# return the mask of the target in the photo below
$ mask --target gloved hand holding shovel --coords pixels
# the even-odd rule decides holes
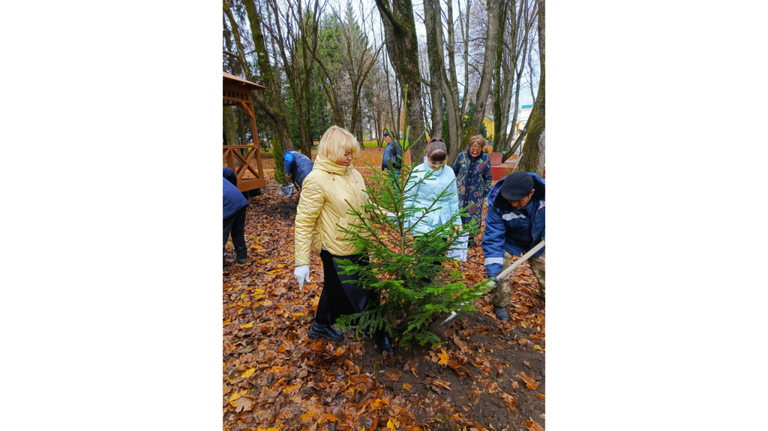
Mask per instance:
[[[546,245],[542,237],[542,241],[526,253],[519,259],[495,277],[491,279],[488,283],[491,287],[495,287],[518,267]],[[457,314],[452,310],[449,314],[440,319],[435,320],[429,327],[429,331],[439,336],[453,324],[453,321]]]

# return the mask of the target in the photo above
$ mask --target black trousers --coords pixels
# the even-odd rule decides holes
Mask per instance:
[[[247,249],[244,237],[244,232],[246,217],[246,211],[247,205],[230,216],[223,220],[223,246],[226,247],[227,241],[231,232],[232,241],[235,249],[238,254],[239,255],[246,251]]]
[[[322,250],[320,256],[323,263],[324,275],[324,284],[316,312],[315,321],[318,325],[332,325],[339,316],[361,312],[368,301],[379,301],[375,290],[364,289],[357,284],[350,282],[358,280],[358,276],[341,274],[342,269],[337,259],[346,259],[358,265],[368,265],[368,257],[361,254],[349,256],[335,256],[326,250]]]

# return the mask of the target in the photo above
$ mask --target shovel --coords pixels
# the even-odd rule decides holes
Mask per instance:
[[[513,271],[537,252],[545,246],[545,241],[542,241],[494,278],[494,280],[489,281],[489,284],[494,287],[501,281],[511,274]],[[451,311],[450,313],[442,318],[432,322],[428,328],[429,331],[439,336],[447,330],[453,324],[454,320],[457,315],[455,311]]]

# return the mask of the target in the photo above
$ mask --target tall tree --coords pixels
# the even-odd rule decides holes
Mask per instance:
[[[394,133],[395,137],[401,136],[400,123],[401,101],[399,83],[395,77],[390,78],[394,71],[388,54],[384,60],[384,68],[387,92],[388,108],[388,126]],[[395,96],[393,99],[393,93]]]
[[[366,20],[362,19],[363,28],[361,28],[354,16],[351,2],[348,1],[345,13],[345,19],[341,20],[342,26],[342,36],[341,51],[342,63],[350,83],[352,96],[350,129],[356,136],[361,145],[363,144],[362,123],[362,111],[360,104],[362,88],[372,68],[376,64],[378,55],[382,48],[383,44],[378,47],[374,54],[373,49],[369,44],[365,30]]]
[[[302,153],[308,156],[311,154],[310,119],[311,102],[310,97],[310,88],[318,42],[318,22],[324,7],[319,0],[310,0],[305,9],[301,1],[295,2],[288,2],[286,8],[279,8],[277,0],[268,0],[267,5],[275,18],[271,26],[266,27],[281,57],[284,70],[294,103],[295,116]]]
[[[333,114],[333,124],[343,128],[345,128],[340,84],[343,78],[343,72],[341,68],[340,50],[342,26],[338,15],[334,14],[329,14],[324,17],[320,24],[319,47],[315,57],[318,68],[318,80]]]
[[[375,0],[381,17],[384,30],[388,56],[396,72],[396,76],[404,95],[409,102],[406,107],[406,113],[407,123],[412,127],[410,137],[418,137],[411,150],[412,157],[418,157],[426,147],[426,140],[424,136],[423,111],[421,92],[421,78],[419,70],[418,47],[412,2],[411,0]]]
[[[516,124],[519,104],[520,90],[523,72],[525,71],[525,62],[529,38],[537,12],[535,0],[532,0],[533,10],[529,12],[531,0],[520,0],[517,11],[513,0],[508,0],[501,5],[504,22],[500,24],[499,41],[496,54],[497,58],[494,70],[493,101],[494,123],[494,151],[498,152],[509,148],[514,137],[514,132],[507,136],[507,130],[510,123],[510,115],[512,115],[511,125]],[[514,89],[514,104],[512,101]]]
[[[381,59],[385,56],[380,56],[378,60],[374,65],[366,81],[363,92],[363,103],[362,105],[365,109],[367,121],[371,124],[370,129],[374,131],[379,150],[383,145],[383,136],[381,132],[383,129],[388,107],[387,92],[382,66],[384,63]],[[376,45],[375,32],[374,34],[374,46]]]
[[[448,38],[447,43],[443,42],[442,10],[440,0],[425,0],[425,24],[429,42],[429,37],[435,36],[436,46],[428,49],[430,63],[440,66],[442,94],[444,101],[444,116],[442,136],[447,136],[449,155],[449,163],[453,162],[458,154],[459,143],[463,134],[463,114],[465,107],[459,105],[466,104],[468,87],[465,83],[463,98],[459,98],[455,58],[456,58],[456,49],[453,14],[451,0],[446,5]],[[468,52],[468,37],[463,37],[465,57]],[[445,67],[444,48],[448,53],[448,71]],[[465,69],[465,79],[468,79],[468,70]],[[471,1],[467,0],[467,10]],[[462,27],[468,30],[469,25]],[[431,19],[427,19],[428,12]],[[426,11],[429,4],[429,12]]]
[[[238,145],[237,126],[237,120],[235,112],[237,108],[225,106],[223,108],[223,115],[224,135],[227,145]],[[235,65],[235,58],[227,54],[224,59],[225,66],[224,69],[232,74],[237,75],[239,70]],[[224,46],[227,52],[233,52],[232,32],[224,25],[223,31],[224,37]]]
[[[429,69],[431,104],[431,136],[438,137],[443,135],[443,79],[444,69],[443,64],[436,61],[429,61]],[[424,0],[425,18],[424,16],[425,23],[429,21],[433,30],[439,29],[442,34],[442,27],[439,0]],[[428,59],[440,59],[443,57],[437,54],[438,49],[442,55],[443,48],[437,37],[437,31],[428,31],[426,35],[427,43]]]
[[[237,48],[237,56],[249,80],[261,82],[266,88],[266,98],[259,92],[253,92],[253,96],[259,107],[265,111],[274,122],[278,132],[279,140],[273,141],[273,153],[281,158],[284,151],[294,150],[293,142],[290,132],[283,104],[279,83],[274,75],[261,27],[263,20],[253,0],[242,0],[246,10],[251,32],[252,40],[257,59],[260,76],[257,78],[246,58],[246,54],[242,42],[238,24],[231,9],[234,5],[230,6],[229,0],[224,0],[224,12],[228,17]],[[282,164],[276,163],[275,179],[284,186],[288,184]]]
[[[496,47],[499,41],[497,35],[499,31],[500,23],[500,1],[489,1],[487,7],[488,27],[486,35],[484,60],[480,83],[477,92],[475,100],[475,107],[469,127],[465,130],[464,135],[458,150],[460,151],[464,149],[468,143],[470,138],[478,132],[485,116],[486,108],[486,104],[490,91],[492,79],[492,74],[496,57]],[[452,155],[454,160],[456,155]]]
[[[453,162],[460,151],[465,148],[470,138],[480,130],[485,115],[486,105],[490,91],[498,41],[500,5],[498,1],[489,1],[486,12],[487,20],[487,28],[485,34],[483,62],[480,78],[474,100],[474,109],[470,116],[470,120],[465,128],[464,116],[467,112],[468,103],[469,49],[469,23],[468,19],[471,2],[467,0],[464,14],[459,9],[459,21],[462,33],[464,56],[464,75],[465,79],[463,95],[459,100],[458,87],[458,79],[456,71],[456,41],[454,29],[452,1],[446,2],[447,42],[443,45],[443,36],[441,4],[439,0],[425,0],[425,23],[428,39],[434,36],[437,46],[428,50],[430,57],[430,63],[435,63],[441,66],[443,95],[445,102],[445,114],[449,140],[449,163]],[[448,69],[446,72],[443,51],[444,45],[448,58]]]
[[[539,9],[538,26],[540,70],[540,75],[538,92],[536,100],[532,109],[531,115],[526,125],[527,133],[526,140],[519,166],[521,170],[536,172],[542,174],[544,170],[545,162],[545,0],[537,0]]]

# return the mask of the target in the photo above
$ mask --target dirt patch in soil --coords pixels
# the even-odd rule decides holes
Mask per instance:
[[[291,197],[281,197],[274,199],[262,200],[257,204],[252,198],[251,209],[255,205],[260,205],[259,211],[281,219],[286,220],[295,218],[297,212],[298,198],[298,194],[295,190]]]
[[[544,421],[545,360],[543,351],[533,346],[544,347],[544,342],[530,338],[539,338],[541,328],[519,326],[501,322],[477,311],[462,318],[442,336],[444,344],[434,350],[416,345],[410,350],[402,346],[397,348],[395,357],[385,359],[372,339],[363,340],[364,353],[361,363],[361,372],[374,374],[378,381],[382,382],[393,398],[401,397],[410,398],[418,406],[413,412],[418,423],[427,424],[432,429],[456,429],[456,426],[469,423],[499,430],[525,428],[524,420],[532,419],[543,427]],[[443,350],[448,356],[448,364],[440,365]]]

